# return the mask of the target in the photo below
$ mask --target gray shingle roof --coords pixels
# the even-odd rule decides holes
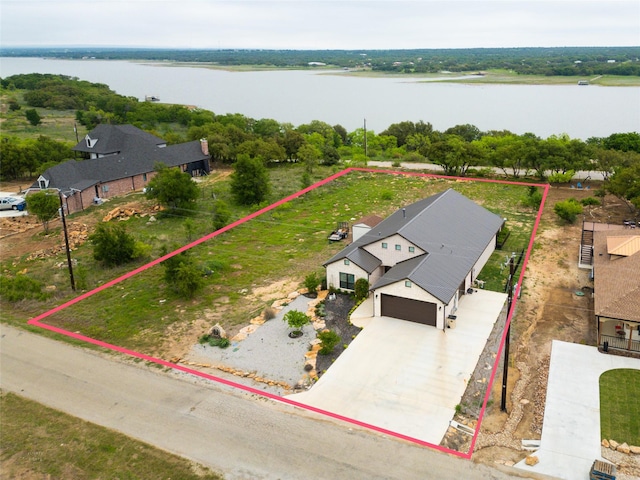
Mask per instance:
[[[163,147],[164,141],[130,125],[100,125],[89,133],[91,138],[99,138],[96,148],[101,143],[110,145],[105,149],[105,153],[112,153],[111,149],[116,148],[117,153],[98,158],[77,161],[71,160],[55,166],[43,173],[43,177],[49,180],[49,188],[57,188],[66,192],[71,189],[84,190],[96,184],[112,181],[154,171],[155,163],[162,163],[170,167],[209,159],[204,155],[199,141],[195,141]],[[87,143],[83,140],[76,146],[76,150],[101,153],[92,149],[84,150],[78,147]],[[38,188],[37,180],[32,187]]]
[[[362,257],[362,247],[393,235],[398,234],[427,253],[397,264],[386,273],[371,289],[375,289],[407,278],[443,302],[448,302],[502,225],[503,219],[490,212],[454,190],[449,189],[407,206],[394,213],[362,237],[331,258],[325,265],[346,258],[360,266],[370,273],[381,264],[370,260],[366,261],[366,267],[358,262]]]
[[[82,139],[72,150],[76,151],[106,155],[126,151],[131,151],[142,146],[157,146],[167,144],[164,140],[135,127],[132,125],[119,125],[99,124],[87,134],[90,138],[97,141],[93,147],[88,147],[86,139]]]

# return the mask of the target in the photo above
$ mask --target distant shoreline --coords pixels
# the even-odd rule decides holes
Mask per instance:
[[[537,85],[573,85],[577,86],[579,81],[586,81],[590,85],[600,86],[633,87],[640,87],[640,77],[630,76],[598,75],[592,77],[576,76],[560,76],[524,75],[505,70],[500,70],[436,73],[430,74],[414,73],[416,74],[383,72],[363,68],[349,69],[329,65],[320,67],[277,67],[265,65],[240,65],[234,66],[203,62],[192,62],[141,60],[127,60],[134,63],[151,64],[156,66],[204,68],[234,72],[283,71],[297,70],[302,71],[314,71],[324,75],[333,75],[378,78],[393,78],[404,79],[417,82],[434,82],[476,84]]]

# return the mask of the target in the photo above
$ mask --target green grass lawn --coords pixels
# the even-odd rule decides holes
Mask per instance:
[[[201,466],[116,432],[73,417],[10,393],[2,393],[0,397],[0,431],[0,459],[3,465],[3,478],[79,478],[142,479],[220,480],[222,477]]]
[[[178,299],[164,284],[162,263],[46,318],[45,322],[104,341],[148,353],[155,353],[169,327],[178,322],[187,323],[213,315],[226,329],[245,324],[271,303],[252,295],[253,290],[284,280],[302,285],[305,276],[315,272],[323,276],[322,263],[346,245],[341,242],[329,243],[327,237],[340,221],[350,222],[371,214],[385,217],[403,206],[449,188],[456,190],[507,220],[512,233],[503,250],[495,252],[480,276],[487,289],[503,291],[508,269],[499,267],[507,254],[527,248],[536,212],[520,205],[527,194],[527,187],[522,186],[354,171],[193,248],[188,253],[214,273],[207,277],[205,290],[193,300]],[[136,238],[152,247],[151,258],[107,270],[94,262],[90,244],[86,243],[71,253],[78,262],[77,271],[83,274],[84,290],[90,290],[160,256],[163,247],[174,248],[188,243],[185,221],[190,218],[195,225],[194,240],[212,232],[211,210],[214,199],[225,199],[231,205],[234,220],[245,217],[252,209],[232,205],[227,180],[201,185],[202,194],[195,213],[162,215],[153,223],[146,217],[126,221],[127,228]],[[13,322],[22,315],[22,322],[76,296],[69,288],[63,253],[56,258],[3,262],[3,271],[10,274],[26,272],[57,288],[54,297],[46,302],[28,301],[0,310],[0,319]],[[287,166],[270,170],[274,189],[270,203],[299,190],[302,166]],[[315,181],[333,173],[333,169],[317,169]],[[106,211],[113,208],[114,203],[100,207]],[[79,214],[72,219],[81,223],[83,217]]]
[[[601,434],[602,438],[612,439],[620,443],[625,442],[630,445],[640,445],[640,370],[628,369],[617,369],[604,372],[600,378],[600,414]]]

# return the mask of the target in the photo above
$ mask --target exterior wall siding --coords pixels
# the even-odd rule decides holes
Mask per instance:
[[[150,172],[146,174],[146,180],[144,174],[134,176],[103,183],[97,184],[98,197],[104,199],[112,198],[130,193],[134,191],[139,191],[145,188],[149,182],[156,174],[156,172]],[[72,213],[80,211],[87,208],[92,205],[97,192],[94,185],[80,192],[75,192],[64,200],[67,207],[66,213]],[[103,187],[107,187],[106,192]]]
[[[401,236],[396,234],[365,246],[363,248],[370,253],[381,260],[383,265],[388,266],[393,266],[398,263],[405,260],[424,254],[425,252]],[[409,247],[415,247],[415,252],[409,253]],[[387,243],[387,248],[385,249],[381,247],[383,243]],[[396,245],[400,245],[400,251],[396,250]]]
[[[357,224],[359,225],[354,225],[352,228],[353,242],[357,241],[358,239],[370,231],[372,229],[368,226],[363,224]]]
[[[472,277],[469,282],[470,284],[477,279],[490,257],[495,250],[496,235],[494,236],[485,249],[474,266],[472,270]]]
[[[361,278],[368,279],[368,275],[367,272],[352,262],[348,265],[345,265],[343,259],[326,266],[327,280],[327,285],[330,289],[332,287],[340,290],[340,273],[354,274],[354,282]]]

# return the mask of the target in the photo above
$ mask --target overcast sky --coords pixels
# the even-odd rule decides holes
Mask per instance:
[[[605,0],[595,1],[573,0],[444,0],[292,0],[288,1],[210,0],[0,0],[1,33],[0,40],[2,47],[19,46],[121,46],[190,48],[333,49],[391,49],[424,48],[591,46],[640,46],[640,0]]]

